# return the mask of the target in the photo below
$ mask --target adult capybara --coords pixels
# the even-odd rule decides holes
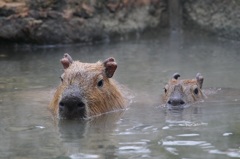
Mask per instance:
[[[61,77],[61,83],[58,87],[52,100],[50,104],[50,108],[57,117],[63,119],[69,119],[88,118],[94,116],[100,115],[104,113],[112,111],[126,108],[127,100],[123,97],[122,87],[118,84],[112,79],[111,79],[114,73],[117,68],[117,64],[114,58],[109,58],[102,62],[99,61],[95,63],[83,63],[79,61],[73,61],[70,55],[66,53],[61,60],[64,70],[64,72]]]
[[[177,79],[181,76],[177,73],[175,73],[172,78],[168,82],[165,86],[164,89],[164,93],[162,97],[163,101],[165,102],[167,107],[170,109],[176,109],[174,108],[180,109],[184,108],[184,106],[188,105],[194,102],[204,99],[205,97],[204,92],[203,94],[202,89],[203,81],[204,79],[199,72],[196,76],[196,78],[192,79],[185,79],[181,80]]]

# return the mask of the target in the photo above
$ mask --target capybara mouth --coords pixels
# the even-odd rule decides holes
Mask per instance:
[[[76,112],[67,112],[59,111],[59,118],[62,119],[68,119],[72,120],[73,119],[84,119],[86,117],[84,108],[82,111]]]
[[[172,105],[167,103],[165,106],[168,110],[183,110],[186,106],[186,104],[178,105]]]

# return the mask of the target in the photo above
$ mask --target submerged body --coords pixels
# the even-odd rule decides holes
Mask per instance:
[[[188,105],[197,101],[203,100],[206,97],[202,91],[202,87],[204,78],[202,77],[200,73],[197,74],[195,79],[185,79],[181,80],[177,79],[181,76],[177,73],[176,72],[173,76],[173,78],[168,81],[164,88],[164,93],[162,97],[163,102],[164,102],[169,109],[180,109],[184,108],[184,106]]]
[[[88,117],[100,115],[107,112],[126,108],[126,101],[122,93],[120,86],[111,78],[113,75],[117,67],[117,64],[113,58],[107,58],[104,62],[88,63],[83,63],[79,61],[73,61],[69,54],[65,54],[61,62],[64,68],[64,72],[61,77],[61,83],[58,87],[52,100],[49,107],[58,118],[74,119],[81,118],[88,118]]]

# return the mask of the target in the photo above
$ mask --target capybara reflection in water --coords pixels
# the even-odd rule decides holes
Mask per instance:
[[[83,63],[79,61],[74,61],[67,52],[61,60],[64,70],[64,72],[61,77],[61,83],[58,87],[56,91],[53,99],[50,104],[50,108],[57,117],[61,119],[82,119],[100,115],[104,113],[112,111],[126,108],[127,101],[123,95],[123,91],[121,86],[115,82],[112,78],[116,69],[117,69],[117,64],[114,58],[109,58],[102,62],[99,61],[95,63]]]
[[[177,79],[181,76],[177,73],[175,73],[172,78],[168,82],[165,86],[164,89],[164,93],[162,97],[163,100],[166,105],[169,109],[180,109],[184,108],[184,106],[188,105],[197,101],[199,101],[205,98],[205,96],[202,90],[203,81],[204,79],[199,72],[196,76],[196,78],[192,79],[185,79],[181,80]]]

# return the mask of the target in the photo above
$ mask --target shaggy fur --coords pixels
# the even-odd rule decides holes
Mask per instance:
[[[177,94],[177,96],[181,98],[184,103],[187,104],[195,102],[201,100],[205,98],[205,96],[202,91],[203,77],[198,73],[195,79],[186,79],[180,80],[177,78],[181,76],[178,74],[174,74],[173,78],[168,81],[164,88],[164,93],[162,97],[163,102],[167,104],[171,97],[172,97]]]
[[[107,71],[108,64],[111,65],[113,61],[115,67],[115,62],[113,58],[107,61],[107,64],[103,62],[89,63],[83,63],[79,61],[75,61],[67,60],[67,54],[61,61],[65,69],[64,74],[60,77],[62,77],[62,83],[58,87],[56,91],[53,99],[49,106],[53,113],[60,118],[64,118],[59,113],[59,104],[65,91],[73,87],[77,89],[81,90],[81,97],[82,101],[85,105],[85,113],[83,117],[79,116],[79,118],[88,118],[88,117],[100,115],[107,112],[126,108],[126,101],[122,95],[121,88],[113,79],[109,78],[109,73],[105,71]],[[112,73],[111,67],[109,72],[113,74],[116,68],[114,68]],[[102,85],[98,85],[99,81],[102,81]]]

